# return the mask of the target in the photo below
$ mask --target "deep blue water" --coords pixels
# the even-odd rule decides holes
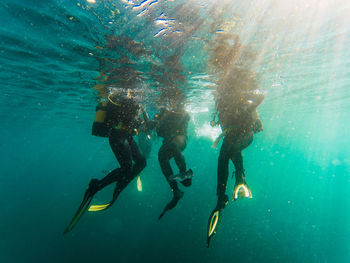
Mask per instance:
[[[91,3],[80,1],[13,1],[0,2],[0,81],[1,85],[0,172],[0,262],[270,262],[345,263],[350,261],[350,143],[349,136],[350,102],[350,50],[348,45],[350,38],[350,5],[346,0],[330,1],[220,1],[98,1]],[[181,57],[185,79],[182,88],[188,97],[187,108],[191,115],[188,145],[184,153],[188,164],[195,172],[192,186],[185,189],[185,196],[160,222],[157,217],[172,194],[160,170],[156,154],[162,141],[154,139],[147,167],[142,173],[143,192],[137,192],[136,180],[129,185],[112,208],[102,213],[87,213],[72,232],[64,236],[63,232],[77,208],[88,183],[92,177],[100,178],[118,165],[106,139],[90,136],[96,105],[96,78],[99,73],[99,58],[112,58],[126,50],[100,50],[106,43],[105,35],[126,35],[143,43],[151,53],[171,54],[180,46],[184,48]],[[220,22],[220,30],[228,30],[235,33],[259,55],[254,67],[261,75],[260,83],[267,97],[259,109],[265,131],[256,135],[253,144],[243,152],[247,179],[253,193],[253,199],[230,202],[226,208],[217,234],[208,249],[205,242],[208,217],[216,202],[216,172],[219,150],[210,147],[218,132],[208,126],[214,106],[213,92],[215,85],[207,63],[210,51],[209,42],[219,33],[212,27]],[[145,91],[144,103],[151,109],[152,99],[158,95],[159,88],[149,76],[151,72],[150,59],[130,54],[144,78],[138,85]],[[96,202],[109,199],[112,187],[96,195]],[[227,193],[231,194],[235,182],[229,178]],[[210,15],[214,12],[221,14],[215,19]]]

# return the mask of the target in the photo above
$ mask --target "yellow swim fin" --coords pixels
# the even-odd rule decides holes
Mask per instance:
[[[244,197],[248,198],[252,198],[252,194],[250,189],[249,186],[243,183],[242,184],[236,185],[233,191],[233,193],[232,200],[235,201],[239,198],[244,198]]]
[[[110,203],[106,203],[108,204],[100,205],[91,205],[88,210],[89,212],[93,212],[100,211],[107,209],[110,205]]]
[[[208,228],[208,237],[210,237],[214,234],[216,233],[216,229],[219,217],[219,211],[217,210],[211,215]]]
[[[221,215],[221,211],[215,209],[211,214],[209,218],[207,231],[207,246],[209,249],[210,243],[211,238],[213,238],[215,234],[216,234],[220,219]]]
[[[141,192],[142,190],[142,182],[140,176],[138,176],[137,179],[137,190]]]
[[[222,195],[220,196],[219,196],[217,205],[210,215],[208,222],[207,233],[207,245],[208,249],[210,245],[210,239],[214,237],[217,231],[222,215],[224,209],[228,202],[228,196],[226,195]]]

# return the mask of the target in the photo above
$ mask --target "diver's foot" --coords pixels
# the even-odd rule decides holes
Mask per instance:
[[[235,201],[239,198],[252,198],[251,190],[247,184],[244,179],[241,181],[236,181],[236,183],[233,191],[232,200]]]
[[[194,177],[193,176],[193,170],[192,169],[188,169],[190,170],[186,171],[186,176],[190,178]]]
[[[232,175],[233,177],[234,175],[235,179],[236,185],[241,184],[246,184],[245,179],[245,173],[243,168],[243,170],[239,169],[240,170],[235,170]]]
[[[181,180],[181,184],[186,187],[187,187],[191,186],[192,182],[192,179],[186,179],[182,181]]]
[[[192,182],[193,173],[192,169],[189,169],[189,170],[182,174],[181,175],[183,176],[181,177],[185,179],[181,181],[181,184],[185,186],[186,187],[187,187],[191,186]]]
[[[174,190],[173,191],[173,200],[176,200],[177,201],[183,197],[184,193],[184,192],[178,189]]]
[[[246,184],[245,180],[243,179],[245,178],[238,177],[240,178],[236,178],[235,181],[235,186],[242,184]]]
[[[99,184],[100,180],[96,179],[91,179],[91,180],[89,184],[88,190],[90,193],[91,194],[95,194],[99,189]]]
[[[223,210],[228,203],[228,196],[225,194],[220,196],[219,195],[217,203],[216,210]]]
[[[186,182],[191,182],[191,180],[186,180],[188,179],[192,179],[193,175],[193,173],[192,169],[190,169],[185,172],[184,172],[174,175],[173,174],[169,176],[168,180],[171,181],[173,181],[178,180],[182,182],[185,181],[185,184],[183,185],[188,186],[190,185],[186,185]]]
[[[172,190],[173,192],[173,197],[171,201],[167,204],[163,211],[158,218],[159,221],[163,216],[164,216],[167,211],[172,209],[177,205],[178,201],[182,198],[184,194],[185,193],[178,189],[174,190]]]

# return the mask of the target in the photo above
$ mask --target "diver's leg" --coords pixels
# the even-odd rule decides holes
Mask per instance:
[[[186,162],[184,156],[182,152],[186,147],[186,138],[185,140],[184,136],[177,136],[172,142],[169,148],[171,148],[168,150],[172,151],[172,156],[173,154],[174,158],[176,164],[179,169],[180,173],[184,173],[187,171],[186,166]]]
[[[173,147],[174,147],[170,141],[164,140],[162,145],[158,153],[158,157],[161,168],[161,169],[169,184],[171,188],[173,193],[173,197],[171,201],[167,204],[163,211],[158,218],[159,219],[160,219],[164,216],[167,211],[172,209],[176,206],[178,202],[182,197],[184,193],[179,189],[176,181],[174,180],[169,180],[170,177],[173,173],[172,169],[170,165],[169,161],[174,155]]]
[[[118,132],[112,132],[112,134],[109,138],[110,145],[121,167],[116,169],[111,172],[101,180],[96,179],[92,179],[90,182],[89,187],[86,191],[84,198],[78,210],[67,228],[64,233],[69,232],[75,225],[83,214],[88,208],[91,201],[95,193],[113,182],[117,181],[117,185],[114,191],[113,198],[111,202],[104,207],[106,208],[113,204],[121,192],[127,184],[122,182],[131,176],[132,158],[130,146],[124,135]]]
[[[241,197],[245,197],[252,198],[251,190],[250,189],[245,180],[245,174],[243,165],[242,150],[246,148],[252,143],[253,139],[253,133],[242,133],[233,141],[233,145],[231,153],[231,159],[235,167],[235,186],[233,192],[233,200],[236,200]]]
[[[128,140],[131,148],[132,158],[135,163],[135,165],[133,165],[132,170],[133,177],[132,179],[140,173],[146,166],[146,159],[141,153],[138,146],[132,137]]]
[[[117,183],[113,196],[113,200],[115,200],[126,186],[145,168],[146,164],[146,160],[142,155],[139,150],[134,140],[131,137],[131,141],[129,138],[128,140],[130,151],[131,156],[134,161],[135,161],[135,165],[133,165],[131,171],[128,175],[124,175],[117,178]]]
[[[116,190],[120,192],[124,189],[127,184],[126,183],[125,187],[123,182],[128,180],[128,179],[132,174],[132,158],[131,149],[129,144],[125,136],[121,133],[116,133],[111,136],[109,141],[111,148],[119,163],[121,167],[116,169],[111,172],[99,182],[99,188],[101,189],[110,184],[114,182],[117,182]]]
[[[170,187],[174,194],[180,194],[182,195],[183,193],[179,188],[176,181],[174,180],[169,180],[171,175],[173,175],[173,170],[170,165],[170,159],[174,157],[174,153],[172,144],[168,141],[164,140],[162,145],[159,150],[158,154],[158,158],[160,166],[161,169],[166,179],[170,186]]]
[[[234,164],[235,168],[235,186],[234,188],[232,197],[234,201],[238,199],[239,198],[245,197],[252,198],[251,190],[250,189],[247,183],[246,183],[244,170],[243,165],[243,161],[242,154],[239,150],[239,152],[237,152],[232,156],[232,160]]]
[[[120,169],[120,173],[117,175],[116,180],[117,183],[113,194],[113,199],[111,203],[113,203],[117,199],[119,195],[132,180],[135,176],[133,174],[133,169],[132,160],[133,158],[132,153],[132,149],[129,140],[126,136],[124,138],[122,146],[123,147],[113,148],[112,149],[121,167]]]
[[[110,184],[117,181],[121,177],[122,177],[126,170],[131,170],[131,166],[132,162],[131,158],[132,157],[128,158],[129,154],[131,157],[131,152],[128,145],[125,135],[119,131],[113,131],[109,138],[109,144],[121,167],[122,168],[117,168],[112,171],[108,174],[101,180],[95,179],[91,179],[89,187],[95,193]]]
[[[228,175],[229,163],[230,144],[229,140],[225,137],[222,144],[218,160],[217,177],[217,197],[218,197],[216,209],[218,210],[222,210],[224,208],[228,201],[228,196],[225,194],[226,190]]]
[[[186,166],[186,162],[183,154],[178,147],[174,147],[173,150],[173,154],[175,162],[178,168],[180,173],[185,173],[187,171]]]
[[[231,155],[231,159],[235,167],[235,174],[236,184],[240,184],[244,182],[245,173],[243,165],[242,150],[246,148],[252,143],[254,136],[252,132],[248,132],[250,133],[241,133],[239,137],[233,139],[232,144]]]
[[[217,196],[219,197],[225,195],[226,188],[228,176],[229,162],[230,156],[229,158],[229,153],[230,147],[229,142],[226,137],[225,137],[221,148],[218,160],[217,177]]]
[[[187,143],[186,137],[184,136],[177,136],[177,137],[173,142],[173,147],[172,147],[174,159],[176,164],[179,169],[180,174],[184,176],[184,178],[181,182],[181,184],[187,187],[191,186],[192,182],[193,171],[190,169],[187,171],[185,158],[182,152],[186,147]]]
[[[108,185],[117,181],[117,178],[121,176],[121,170],[120,168],[116,168],[108,174],[102,179],[98,182],[98,186],[99,190],[100,190]]]
[[[110,145],[114,154],[116,157],[120,165],[121,173],[123,173],[122,178],[126,178],[130,176],[132,172],[132,153],[131,148],[128,141],[126,137],[124,136],[125,137],[114,138],[110,139]]]
[[[244,177],[245,177],[243,164],[243,160],[241,151],[237,152],[236,152],[232,155],[231,159],[235,167],[235,174],[236,184],[240,184],[244,182]]]
[[[177,149],[174,154],[174,158],[177,166],[178,166],[181,175],[182,174],[184,177],[185,178],[181,180],[181,184],[187,187],[191,186],[192,182],[192,177],[189,178],[185,176],[193,176],[193,172],[190,168],[187,172],[186,166],[186,162],[184,156],[181,151],[177,148]]]
[[[170,149],[170,144],[166,142],[163,141],[163,143],[159,150],[158,154],[158,158],[161,169],[163,173],[167,180],[168,180],[169,176],[173,174],[173,171],[170,165],[170,159],[173,157],[171,151],[169,151]]]

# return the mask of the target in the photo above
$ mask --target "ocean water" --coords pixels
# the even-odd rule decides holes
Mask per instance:
[[[81,1],[55,0],[41,1],[5,0],[0,3],[0,84],[1,88],[0,169],[0,262],[236,262],[272,262],[343,263],[350,262],[350,116],[350,16],[350,2],[343,0],[321,0],[183,1],[158,0],[152,1],[111,0]],[[124,191],[111,209],[100,213],[86,213],[70,234],[62,234],[75,212],[91,178],[101,178],[118,165],[106,139],[90,136],[97,99],[96,85],[103,58],[114,59],[124,54],[136,63],[133,68],[140,72],[135,85],[143,91],[144,103],[154,113],[152,102],[159,94],[161,86],[150,76],[166,74],[151,67],[153,62],[167,64],[157,60],[155,54],[165,57],[180,50],[181,70],[168,65],[168,76],[183,76],[181,88],[187,97],[187,108],[191,116],[188,145],[184,152],[188,166],[194,170],[193,186],[184,189],[185,194],[176,208],[159,221],[158,216],[171,197],[171,192],[160,170],[156,155],[162,140],[152,139],[152,151],[142,174],[143,192],[138,192],[135,179]],[[247,180],[253,192],[253,199],[230,202],[226,208],[217,235],[212,239],[210,248],[206,248],[206,231],[209,214],[216,204],[216,173],[219,148],[213,150],[210,146],[220,132],[208,126],[214,107],[215,80],[208,67],[211,43],[221,32],[231,32],[240,36],[241,42],[250,47],[258,54],[253,69],[260,74],[260,85],[267,98],[258,109],[265,130],[256,135],[253,144],[243,151]],[[107,37],[112,34],[129,37],[142,44],[150,53],[141,55],[133,49],[106,49]],[[108,200],[113,189],[109,187],[96,196],[95,202]],[[234,180],[228,179],[227,195],[232,193]]]

